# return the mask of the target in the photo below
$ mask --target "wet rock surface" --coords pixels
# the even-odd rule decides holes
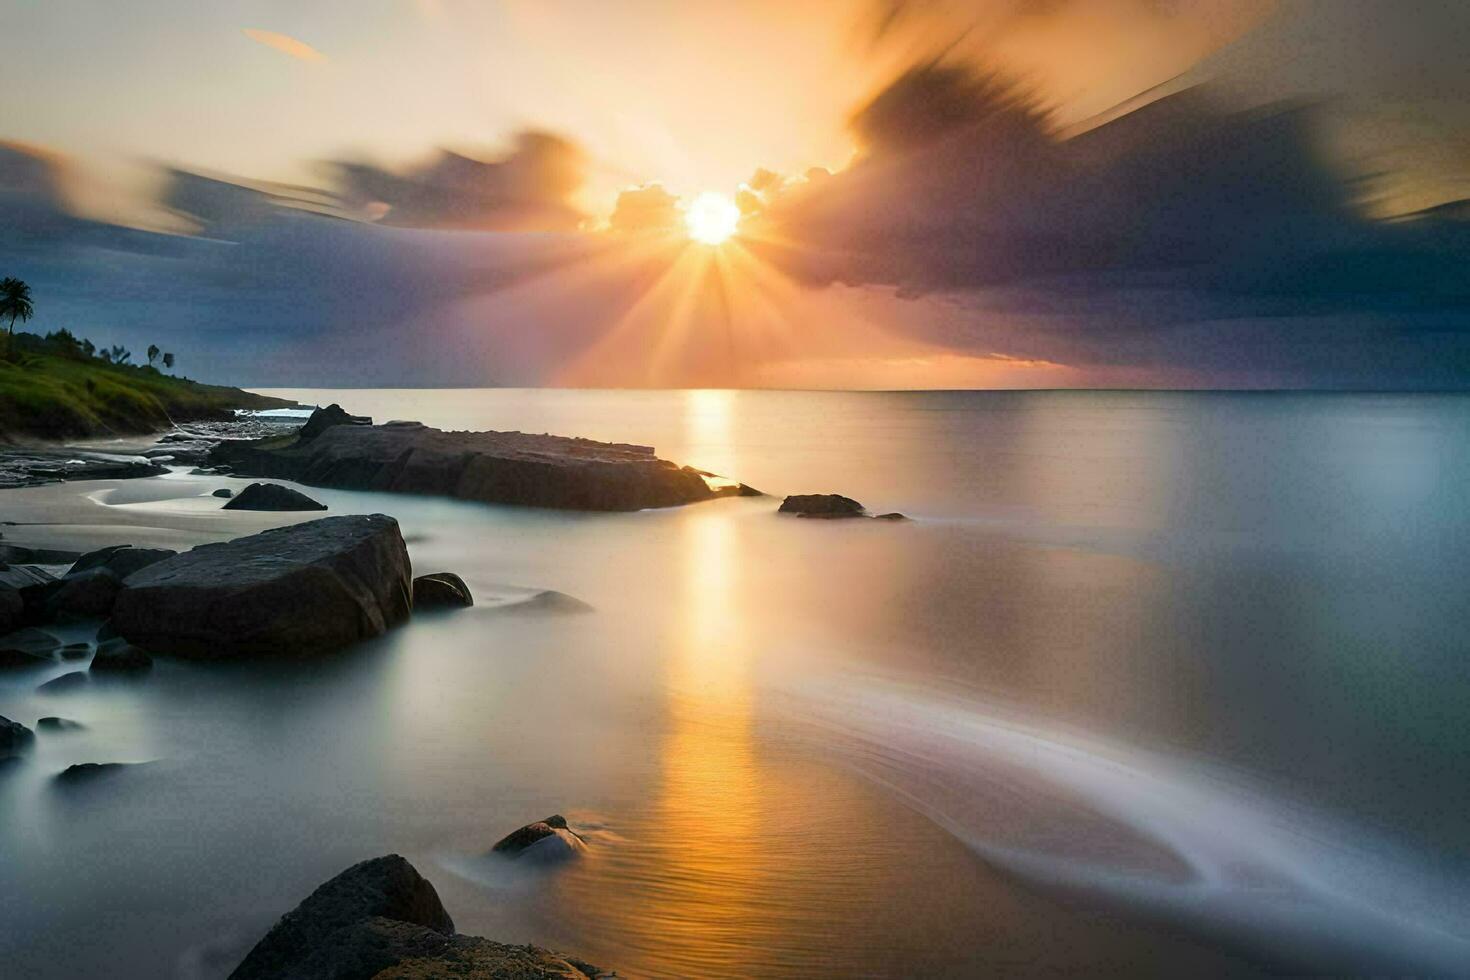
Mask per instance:
[[[550,863],[562,861],[576,856],[585,850],[586,846],[582,838],[568,827],[566,819],[557,813],[517,829],[493,845],[490,853],[509,858]]]
[[[787,496],[779,507],[779,513],[814,519],[838,519],[869,518],[893,521],[907,520],[905,515],[894,512],[877,515],[869,515],[861,503],[851,498],[837,494],[799,494]]]
[[[133,573],[149,565],[173,556],[179,553],[170,549],[142,548],[123,545],[104,548],[80,556],[65,577],[70,578],[94,569],[105,569],[120,579],[124,579]]]
[[[200,547],[152,565],[129,577],[114,606],[111,625],[118,635],[152,653],[208,659],[225,659],[252,656],[302,656],[326,652],[380,634],[409,615],[411,607],[411,573],[408,555],[396,521],[384,515],[328,517]]]
[[[280,512],[328,510],[326,506],[296,490],[276,484],[262,483],[253,483],[237,494],[232,495],[221,509],[228,510],[273,511]]]
[[[151,655],[121,638],[114,638],[99,644],[88,669],[94,672],[113,673],[136,673],[149,670],[153,664]]]
[[[443,572],[424,575],[413,580],[413,601],[415,610],[427,610],[471,607],[474,603],[470,590],[461,577],[454,573]]]
[[[34,742],[34,733],[26,726],[0,715],[0,758],[26,751]]]
[[[454,933],[454,924],[433,887],[407,860],[396,854],[358,863],[327,882],[279,920],[230,975],[231,980],[277,980],[459,977],[486,980],[503,977],[512,980],[579,980],[608,975],[594,967],[534,946],[514,946]]]
[[[37,730],[56,733],[57,732],[82,731],[87,727],[80,722],[56,716],[46,716],[37,720]]]
[[[210,457],[213,464],[231,466],[238,474],[289,480],[314,486],[441,495],[494,503],[581,510],[626,511],[678,505],[741,494],[741,485],[726,481],[716,484],[696,471],[658,458],[650,447],[514,432],[448,432],[413,422],[392,422],[382,425],[337,424],[322,428],[307,440],[294,435],[254,442],[221,443]]]

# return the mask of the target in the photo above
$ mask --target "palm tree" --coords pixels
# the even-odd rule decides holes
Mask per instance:
[[[34,310],[29,286],[25,282],[13,277],[7,277],[0,281],[0,317],[9,317],[9,336],[13,339],[14,323],[18,319],[25,323],[33,316]]]
[[[163,355],[163,362],[165,369],[172,370],[175,360],[173,353],[169,352],[165,352]]]

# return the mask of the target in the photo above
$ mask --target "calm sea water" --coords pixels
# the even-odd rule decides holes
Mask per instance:
[[[311,489],[334,513],[386,511],[401,521],[417,571],[457,570],[477,594],[476,609],[416,621],[345,655],[312,664],[204,666],[161,661],[148,679],[47,697],[33,688],[51,675],[0,675],[0,714],[29,723],[53,713],[85,722],[86,732],[40,736],[35,753],[0,773],[0,969],[13,976],[222,977],[270,923],[331,874],[368,855],[403,852],[434,882],[461,931],[564,949],[636,977],[958,976],[1042,972],[1229,976],[1271,971],[1467,973],[1470,940],[1470,399],[1460,396],[1116,393],[850,393],[380,390],[284,392],[293,398],[446,427],[546,431],[655,445],[662,456],[738,478],[773,494],[838,491],[914,522],[811,522],[778,517],[771,497],[624,515],[573,514]],[[6,537],[21,543],[200,543],[296,519],[220,512],[209,491],[246,482],[178,474],[158,479],[5,492]],[[573,867],[532,873],[483,857],[502,833],[556,811],[588,834],[591,854]],[[73,761],[151,762],[80,791],[62,791],[49,776]],[[591,603],[590,613],[551,612],[520,601],[548,588]]]

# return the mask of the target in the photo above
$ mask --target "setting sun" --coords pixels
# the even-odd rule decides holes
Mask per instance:
[[[740,217],[739,209],[729,197],[717,192],[704,192],[697,196],[688,207],[685,217],[688,233],[696,241],[713,245],[722,243],[735,233]]]

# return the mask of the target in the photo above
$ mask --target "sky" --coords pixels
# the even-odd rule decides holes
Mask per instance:
[[[923,387],[1103,386],[1460,388],[1470,383],[1466,207],[1470,186],[1470,6],[1460,2],[1386,3],[1375,0],[726,0],[709,3],[486,0],[138,1],[0,0],[8,41],[0,72],[0,272],[32,282],[41,332],[64,326],[102,342],[178,347],[181,368],[205,379],[265,384]],[[711,244],[690,222],[696,198],[738,216],[733,237]]]

